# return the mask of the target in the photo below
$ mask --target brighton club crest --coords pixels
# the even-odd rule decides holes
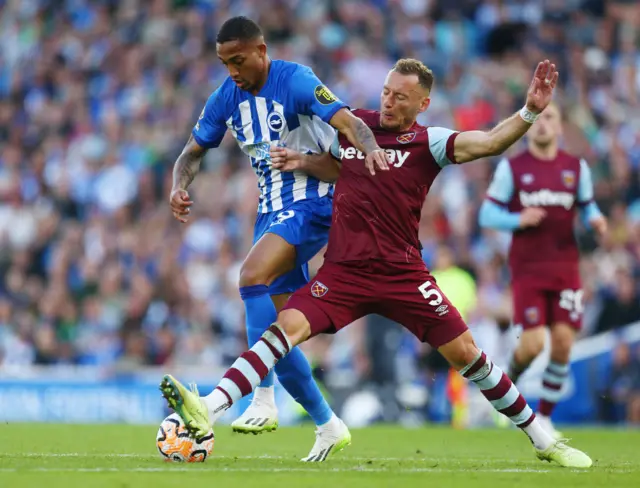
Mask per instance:
[[[282,132],[285,128],[285,123],[283,115],[276,111],[272,111],[267,117],[267,124],[270,130],[278,133]]]
[[[311,293],[314,297],[319,298],[325,295],[328,291],[329,290],[327,286],[322,283],[318,281],[315,281],[311,287]]]
[[[566,170],[562,171],[562,178],[564,185],[568,188],[573,188],[575,187],[576,179],[576,175],[574,171],[573,171]]]
[[[411,142],[415,139],[417,133],[413,132],[409,132],[404,134],[397,136],[397,141],[402,144],[407,144]]]

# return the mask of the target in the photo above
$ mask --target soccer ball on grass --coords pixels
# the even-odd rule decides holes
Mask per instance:
[[[195,439],[189,435],[181,418],[175,412],[163,420],[160,426],[157,434],[156,443],[158,451],[165,461],[170,462],[204,462],[212,452],[214,444],[214,434],[211,429],[203,438]]]

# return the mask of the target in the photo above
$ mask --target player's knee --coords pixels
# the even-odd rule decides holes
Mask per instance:
[[[544,339],[541,339],[538,337],[533,338],[524,345],[525,352],[528,359],[532,360],[536,357],[543,351],[544,347]]]
[[[525,332],[522,337],[518,348],[519,350],[518,356],[523,362],[528,364],[540,354],[544,348],[545,340],[545,331],[543,327],[539,327]]]
[[[471,364],[476,361],[480,353],[480,351],[472,337],[471,333],[467,331],[450,343],[438,349],[452,366],[457,370],[459,370]]]
[[[563,337],[555,341],[552,346],[552,351],[556,352],[564,357],[568,358],[573,344],[573,338]]]
[[[480,355],[480,351],[472,337],[469,341],[465,341],[460,353],[460,364],[465,366],[471,364],[477,360],[479,355]]]
[[[278,324],[286,334],[292,346],[295,346],[305,341],[310,335],[310,324],[302,312],[294,309],[288,309],[281,312],[280,313],[277,320]]]
[[[239,283],[240,287],[243,287],[259,285],[270,285],[269,280],[266,272],[257,265],[250,262],[244,262],[240,270]]]
[[[551,355],[553,360],[562,361],[567,361],[569,357],[571,349],[573,345],[575,336],[575,332],[567,327],[563,327],[556,330],[552,330],[551,345]]]

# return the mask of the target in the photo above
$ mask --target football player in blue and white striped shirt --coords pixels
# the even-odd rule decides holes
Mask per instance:
[[[338,129],[366,156],[365,163],[371,172],[388,169],[386,155],[378,146],[371,130],[323,85],[310,68],[296,63],[270,59],[260,27],[245,17],[234,17],[225,22],[217,35],[217,53],[230,75],[209,98],[182,153],[174,165],[171,205],[175,217],[185,223],[192,203],[186,190],[195,176],[206,151],[219,145],[227,130],[231,131],[241,149],[249,158],[257,176],[260,194],[253,246],[241,269],[240,290],[245,306],[248,337],[251,346],[260,339],[290,295],[308,281],[307,262],[327,243],[331,216],[333,184],[338,174],[338,166],[319,166],[303,172],[282,172],[272,167],[270,150],[273,145],[284,146],[303,153],[323,153],[328,151]],[[324,461],[330,452],[335,452],[350,442],[350,434],[343,422],[335,416],[313,380],[309,364],[301,351],[297,350],[276,366],[276,372],[282,385],[308,412],[318,427],[316,442],[305,461]],[[256,391],[251,405],[243,415],[232,424],[235,431],[250,433],[275,430],[278,424],[273,389],[273,375],[269,375]]]

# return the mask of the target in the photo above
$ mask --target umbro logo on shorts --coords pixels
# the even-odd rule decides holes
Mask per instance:
[[[311,287],[311,293],[314,297],[319,298],[325,295],[328,291],[329,290],[327,286],[318,281],[315,281]]]
[[[449,311],[447,303],[442,305],[440,305],[435,311],[439,316],[443,316],[447,314]]]

